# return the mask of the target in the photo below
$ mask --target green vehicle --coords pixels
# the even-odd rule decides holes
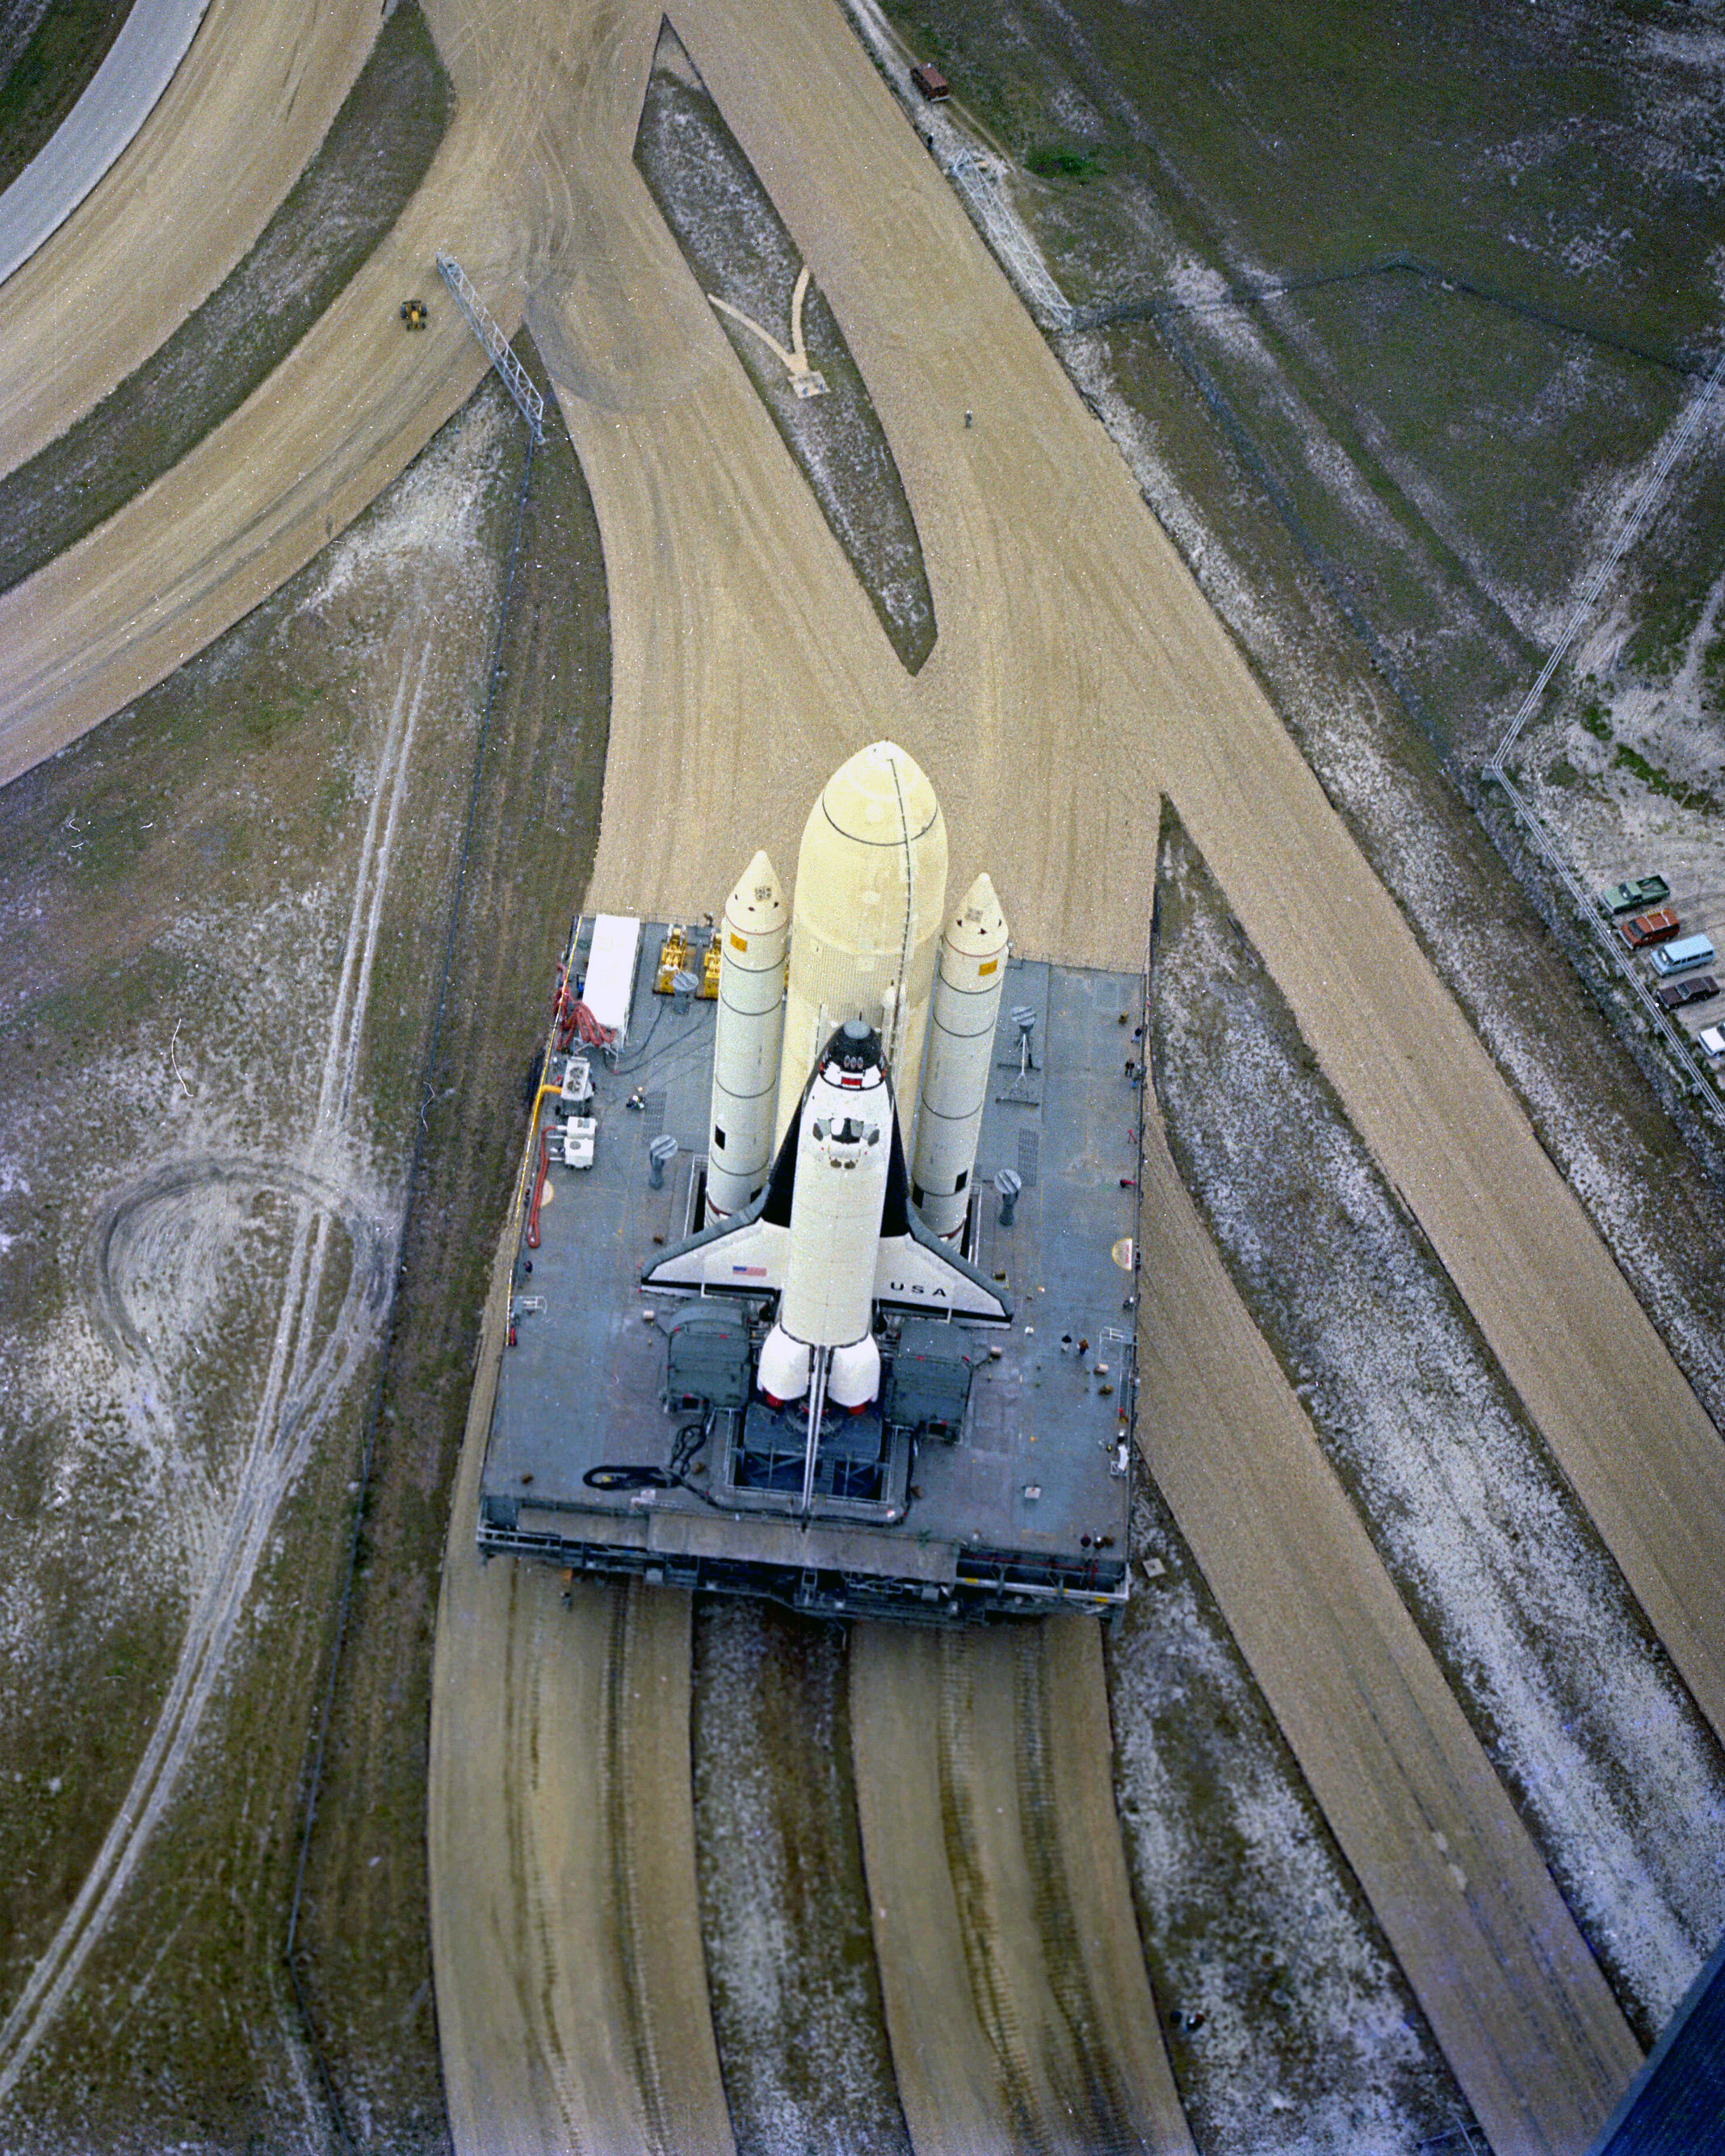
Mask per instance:
[[[1613,915],[1656,906],[1670,896],[1670,884],[1661,875],[1654,874],[1635,881],[1620,882],[1604,890],[1599,900],[1602,908]]]

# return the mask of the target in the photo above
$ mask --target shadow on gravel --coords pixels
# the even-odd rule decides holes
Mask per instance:
[[[0,481],[0,589],[10,589],[84,536],[182,459],[252,394],[328,308],[389,230],[429,167],[454,110],[454,94],[421,13],[408,0],[385,22],[372,54],[315,157],[250,252],[210,298],[137,370],[64,434]]]

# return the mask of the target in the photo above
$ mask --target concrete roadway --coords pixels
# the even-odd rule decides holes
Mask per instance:
[[[649,3],[585,15],[503,0],[435,0],[431,14],[464,100],[444,151],[388,248],[259,395],[169,478],[0,606],[0,734],[9,772],[71,737],[198,647],[316,549],[461,400],[478,369],[446,319],[411,341],[392,327],[397,285],[440,244],[460,252],[508,324],[526,304],[595,492],[610,583],[615,669],[611,759],[595,896],[661,912],[711,904],[761,839],[788,869],[814,784],[848,748],[890,730],[934,772],[957,846],[954,877],[992,867],[1023,947],[1106,964],[1136,963],[1152,885],[1157,791],[1170,791],[1357,1122],[1425,1228],[1715,1727],[1725,1728],[1725,1478],[1717,1434],[1250,676],[834,10],[778,0],[691,0],[676,25],[843,320],[903,470],[926,549],[942,640],[918,680],[905,677],[654,212],[626,153],[659,17]],[[1271,1681],[1344,1847],[1399,1914],[1396,1938],[1453,1937],[1462,1978],[1420,1992],[1463,2087],[1515,2146],[1563,2146],[1579,2113],[1596,2118],[1633,2055],[1528,1879],[1519,1828],[1480,1825],[1463,1876],[1513,1878],[1499,1901],[1470,1899],[1436,1864],[1420,1801],[1385,1804],[1360,1747],[1322,1734],[1364,1722],[1381,1734],[1401,1786],[1430,1786],[1430,1709],[1408,1707],[1406,1635],[1379,1656],[1356,1650],[1356,1624],[1393,1625],[1368,1554],[1335,1618],[1312,1624],[1296,1671]],[[1245,1335],[1198,1248],[1147,1223],[1198,1378],[1178,1390],[1199,1430],[1228,1420],[1277,1472],[1252,1503],[1275,1514],[1322,1506],[1269,1377],[1229,1390]],[[1206,1516],[1170,1454],[1171,1494],[1243,1634],[1270,1620],[1286,1578],[1237,1495]],[[503,1822],[481,1815],[443,1861],[465,1866]],[[1489,2030],[1469,2001],[1504,1988],[1523,2010]]]
[[[379,23],[375,0],[323,0],[310,9],[293,0],[213,0],[198,36],[147,123],[64,227],[0,288],[0,468],[13,470],[81,416],[161,345],[246,254],[316,150],[370,51]]]
[[[185,57],[209,0],[139,0],[74,106],[34,158],[0,196],[0,283],[58,229],[133,140]]]

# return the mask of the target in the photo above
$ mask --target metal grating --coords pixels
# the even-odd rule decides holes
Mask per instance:
[[[1024,1129],[1019,1132],[1017,1145],[1017,1168],[1025,1190],[1034,1188],[1038,1179],[1040,1156],[1040,1134],[1034,1130]]]

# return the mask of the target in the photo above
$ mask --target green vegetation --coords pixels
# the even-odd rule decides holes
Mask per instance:
[[[1612,728],[1604,706],[1595,696],[1580,713],[1579,722],[1585,731],[1597,739],[1605,741],[1612,738]]]
[[[1628,770],[1653,792],[1684,807],[1709,815],[1717,813],[1720,807],[1718,798],[1707,789],[1673,779],[1669,774],[1630,747],[1620,744],[1614,753],[1613,767]]]
[[[1702,657],[1698,670],[1703,711],[1715,716],[1725,715],[1725,634],[1710,639]]]
[[[441,2148],[444,2132],[432,2006],[423,1832],[431,1625],[480,1304],[526,1121],[518,1082],[545,1019],[540,989],[584,886],[596,839],[608,725],[609,633],[597,521],[554,403],[522,515],[516,586],[483,763],[475,773],[504,565],[515,540],[526,444],[501,387],[492,377],[350,536],[317,560],[179,674],[0,794],[0,901],[17,926],[0,953],[0,1091],[9,1104],[4,1155],[28,1162],[28,1188],[4,1194],[8,1263],[0,1271],[0,1555],[27,1586],[29,1615],[0,1672],[0,1753],[27,1781],[0,1780],[0,1855],[10,1886],[0,1933],[0,1983],[12,1998],[74,1897],[121,1803],[177,1656],[193,1545],[222,1515],[241,1435],[253,1427],[294,1225],[293,1207],[268,1193],[218,1201],[207,1265],[177,1213],[153,1214],[133,1281],[157,1369],[134,1394],[87,1345],[92,1214],[111,1190],[201,1147],[296,1160],[318,1087],[359,855],[393,698],[423,653],[428,667],[365,1012],[351,1138],[356,1170],[392,1224],[423,1128],[387,1342],[367,1358],[280,1512],[194,1763],[15,2102],[44,2148],[274,2148],[301,2133],[294,2005],[281,1966],[310,1727],[323,1691],[350,1530],[363,1529],[296,1964],[347,2123],[377,2152]],[[477,506],[469,549],[417,552],[412,490],[440,458]],[[476,803],[437,1062],[422,1091],[470,793]],[[306,1337],[326,1341],[355,1275],[350,1255],[333,1250]],[[356,1492],[357,1447],[374,1398],[382,1404],[368,1486]],[[185,1332],[184,1277],[209,1279]],[[182,1509],[162,1519],[157,1473]]]
[[[10,588],[79,540],[186,454],[261,384],[331,305],[389,229],[427,171],[453,112],[453,90],[419,9],[408,0],[385,22],[372,54],[315,157],[244,260],[149,360],[64,434],[0,481],[0,588]]]
[[[1105,178],[1114,167],[1112,160],[1104,152],[1092,148],[1088,150],[1062,142],[1034,146],[1024,155],[1025,167],[1039,177],[1052,180],[1072,180],[1082,185],[1093,179]]]
[[[1697,629],[1707,598],[1706,590],[1687,588],[1666,577],[1656,580],[1624,651],[1625,663],[1630,670],[1653,680],[1668,680],[1683,663],[1688,644]]]
[[[8,187],[49,140],[80,98],[118,35],[130,12],[132,0],[51,0],[31,37],[0,83],[0,192]]]
[[[1439,21],[1404,0],[1327,8],[1285,0],[1242,14],[1225,0],[1189,0],[1149,12],[1125,0],[1094,0],[1079,20],[1050,0],[922,0],[895,16],[1032,172],[1067,184],[1025,192],[1021,207],[1057,280],[1081,316],[1107,325],[1106,369],[1123,399],[1166,424],[1168,394],[1198,399],[1225,444],[1229,490],[1266,496],[1407,707],[1457,773],[1471,773],[1543,653],[1524,625],[1568,600],[1598,557],[1612,484],[1636,468],[1692,391],[1696,359],[1717,336],[1717,291],[1708,259],[1721,187],[1704,156],[1706,52],[1677,15],[1630,8],[1582,18],[1469,3]],[[1638,562],[1660,598],[1661,652],[1710,586],[1725,538],[1725,490],[1707,483],[1706,448],[1676,481],[1685,497],[1638,545]],[[1681,150],[1656,164],[1636,149],[1637,115],[1654,109]],[[1206,499],[1204,516],[1237,524],[1235,510]]]
[[[542,995],[585,891],[598,837],[609,721],[610,639],[602,547],[592,502],[555,399],[547,398],[547,445],[535,454],[485,757],[478,773],[465,886],[456,925],[437,1062],[427,1075],[424,1144],[403,1233],[401,1281],[387,1345],[355,1599],[338,1673],[326,1772],[307,1866],[309,1906],[300,1937],[312,2013],[348,2119],[388,2118],[395,2148],[442,2147],[442,2100],[432,2004],[424,1837],[431,1642],[451,1484],[466,1418],[485,1294],[526,1134],[527,1103],[518,1081],[542,1044],[547,1006]],[[418,1102],[430,995],[438,985],[451,893],[428,902],[433,942],[393,1098]],[[514,534],[523,438],[513,424],[487,531],[492,559],[503,562]],[[525,334],[516,356],[542,384],[544,369]],[[470,767],[449,774],[465,813]],[[490,381],[478,396],[500,404],[502,392]]]
[[[939,21],[926,16],[911,23],[901,16],[901,28],[919,58],[932,62],[947,80],[955,99],[1003,144],[1019,139],[1023,133],[1013,93],[1015,87],[1009,69],[999,70],[987,38],[973,38],[963,10],[946,10]]]

